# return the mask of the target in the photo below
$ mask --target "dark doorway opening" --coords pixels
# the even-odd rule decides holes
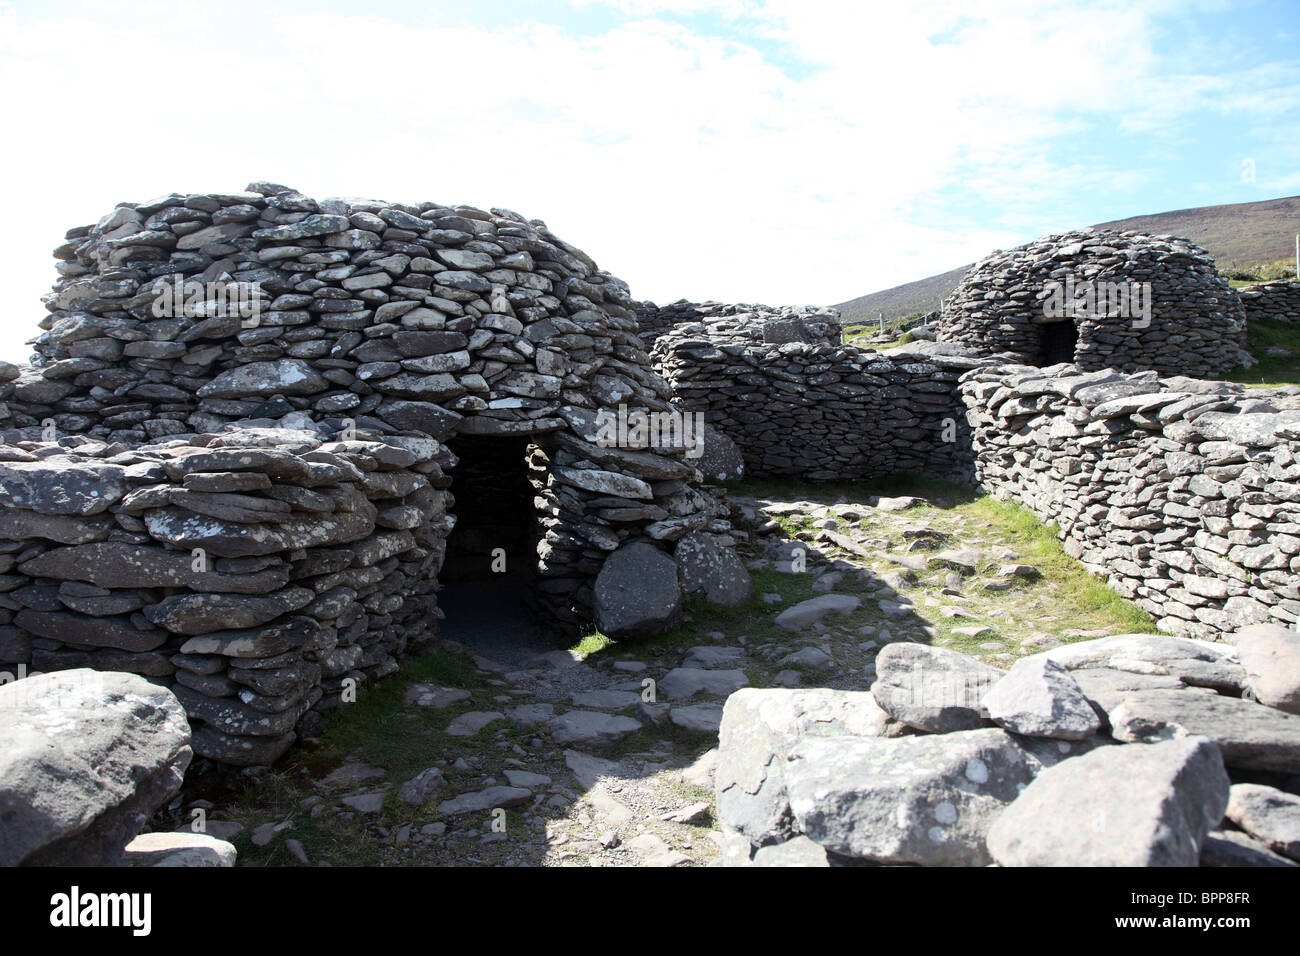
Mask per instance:
[[[530,608],[537,557],[538,528],[533,487],[528,478],[529,437],[525,436],[459,436],[448,441],[448,448],[460,459],[451,472],[452,513],[457,521],[448,539],[440,580],[439,606],[446,615],[439,630],[444,638],[457,641],[481,655],[508,665],[521,666],[541,651],[552,649],[542,638]]]
[[[1078,336],[1078,329],[1073,319],[1065,319],[1061,321],[1047,323],[1041,326],[1041,342],[1039,367],[1046,367],[1062,363],[1073,362]]]
[[[527,437],[498,437],[460,436],[448,442],[449,449],[460,459],[452,471],[451,492],[455,500],[451,510],[457,521],[448,539],[441,581],[500,579],[503,574],[531,576],[535,561],[536,523],[533,485],[528,481],[527,458],[529,441]]]

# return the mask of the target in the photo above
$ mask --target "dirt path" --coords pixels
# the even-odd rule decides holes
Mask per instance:
[[[1053,540],[1021,513],[953,491],[931,502],[918,498],[802,499],[774,494],[731,497],[759,597],[742,609],[693,608],[684,627],[642,646],[585,641],[578,651],[554,650],[534,630],[520,606],[489,585],[463,585],[449,592],[441,649],[411,661],[352,710],[335,713],[325,736],[270,772],[228,776],[202,796],[216,828],[234,836],[242,864],[493,865],[706,865],[718,857],[720,838],[713,817],[712,771],[722,702],[739,686],[828,686],[865,691],[874,679],[874,655],[889,641],[914,640],[950,646],[1004,667],[1019,656],[1058,642],[1135,629],[1139,616],[1053,548]],[[860,601],[848,616],[827,616],[792,631],[775,623],[778,614],[800,602],[830,592]]]

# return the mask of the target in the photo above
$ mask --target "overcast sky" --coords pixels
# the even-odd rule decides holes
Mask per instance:
[[[507,207],[538,219],[630,283],[637,298],[828,304],[930,275],[1042,234],[1142,213],[1300,194],[1300,4],[1164,2],[889,3],[804,0],[585,0],[324,3],[42,2],[0,3],[6,220],[0,227],[0,357],[23,361],[55,272],[50,254],[67,227],[96,220],[120,201],[142,201],[167,192],[232,191],[257,178],[282,182],[316,197],[347,196]]]

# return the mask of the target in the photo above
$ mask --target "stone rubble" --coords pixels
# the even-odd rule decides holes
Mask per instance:
[[[1235,666],[1233,648],[1174,638],[1123,635],[1069,644],[1023,658],[988,684],[985,665],[956,652],[901,642],[882,649],[871,693],[745,689],[727,699],[720,735],[716,795],[724,848],[722,865],[763,865],[758,853],[798,841],[789,850],[764,854],[790,865],[1100,865],[1165,866],[1286,865],[1285,855],[1295,857],[1296,796],[1279,788],[1294,785],[1300,764],[1293,750],[1290,714],[1198,685],[1207,656]],[[1135,679],[1131,689],[1111,681],[1105,703],[1095,698],[1085,677],[1104,674]],[[1153,714],[1136,729],[1135,712],[1144,706]],[[1159,689],[1143,689],[1143,680],[1169,681]],[[1260,773],[1277,781],[1279,787],[1261,785]],[[947,712],[965,715],[962,720],[937,720]],[[1141,657],[1131,652],[1149,639]]]

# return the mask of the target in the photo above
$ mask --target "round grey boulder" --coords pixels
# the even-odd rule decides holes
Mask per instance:
[[[683,618],[683,599],[678,580],[677,564],[667,553],[647,541],[635,541],[623,545],[607,558],[595,582],[594,609],[597,627],[606,635],[617,640],[636,640],[663,634],[679,625]]]

